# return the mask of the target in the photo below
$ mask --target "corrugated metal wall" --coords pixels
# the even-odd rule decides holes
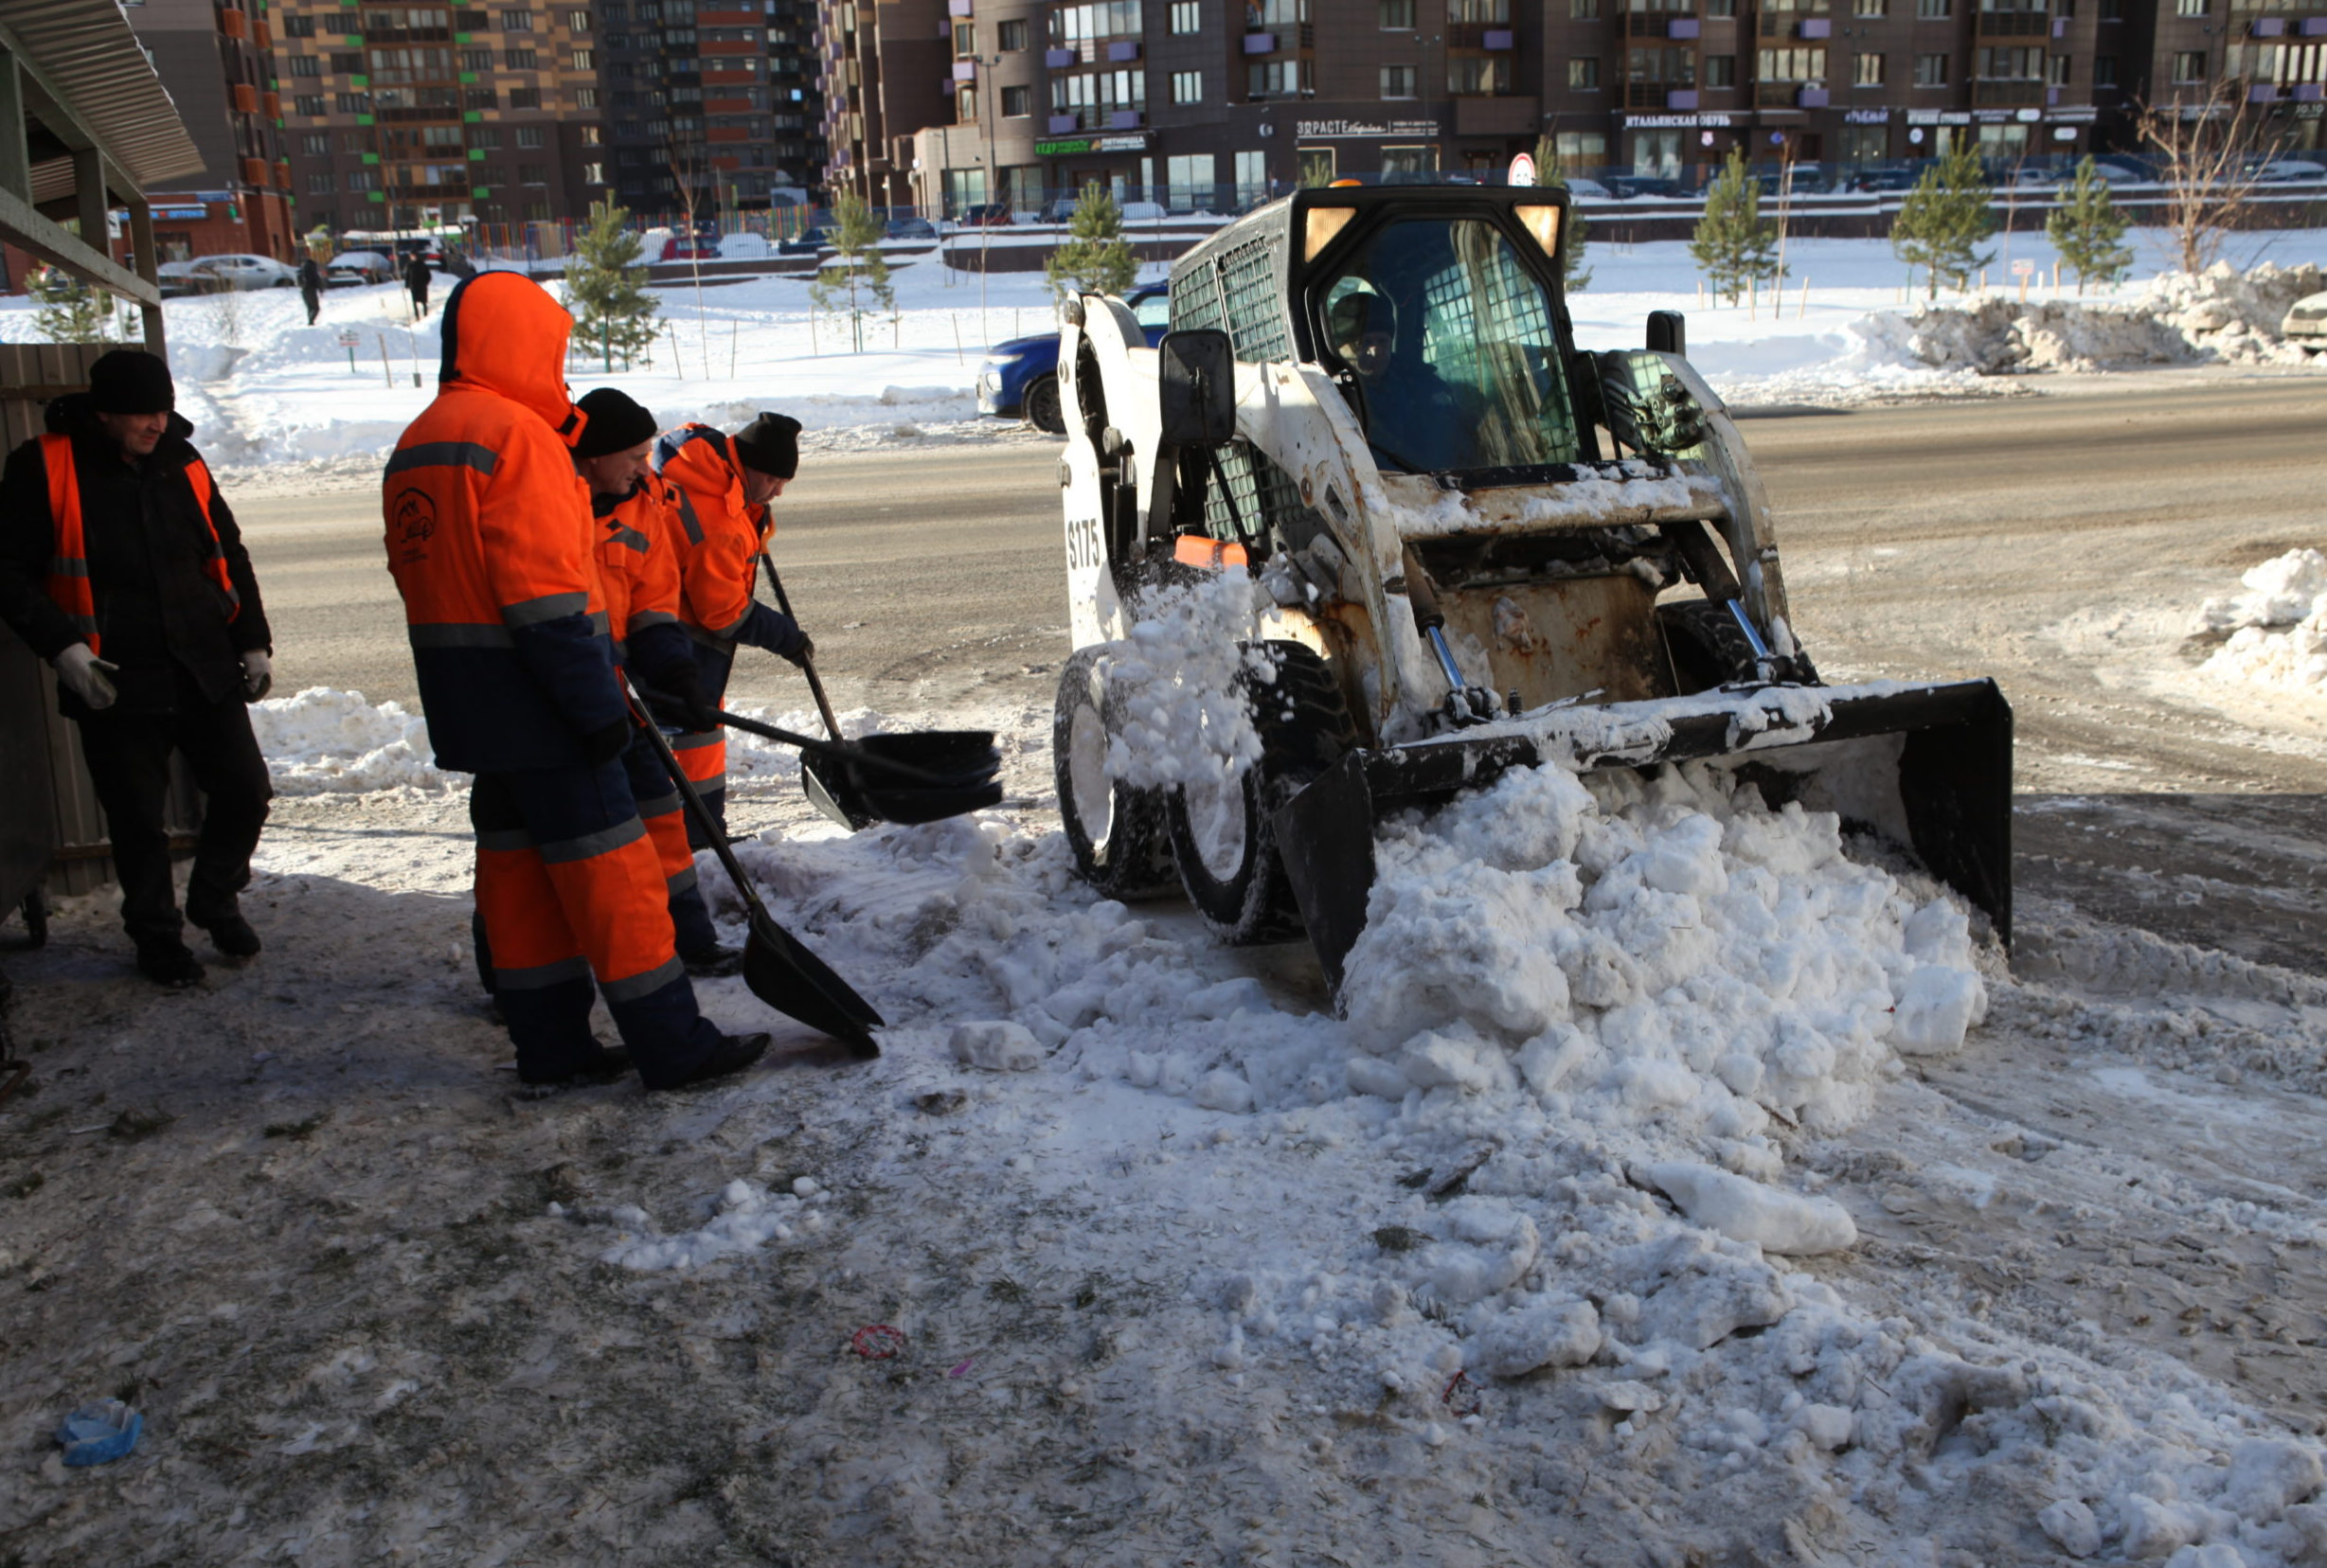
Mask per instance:
[[[0,710],[0,740],[14,756],[27,750],[46,757],[46,790],[13,770],[0,775],[0,811],[21,823],[44,811],[51,827],[48,888],[59,896],[85,892],[112,880],[107,831],[80,748],[78,727],[56,713],[54,672],[1,630],[0,680],[7,682],[8,702]],[[43,407],[52,398],[86,388],[88,367],[110,345],[0,345],[0,433],[8,452],[44,431]],[[173,784],[166,817],[175,849],[188,853],[202,815],[202,800],[181,760],[173,760]],[[12,885],[0,885],[0,913],[11,910],[24,894]],[[38,681],[38,703],[20,701],[23,682]],[[9,883],[9,867],[0,863],[0,883]]]

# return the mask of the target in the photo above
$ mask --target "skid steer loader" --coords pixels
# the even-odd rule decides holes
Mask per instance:
[[[1161,893],[1176,881],[1221,937],[1252,942],[1308,933],[1334,987],[1365,921],[1377,819],[1485,783],[1506,767],[1551,762],[1584,773],[1705,759],[1758,785],[1772,808],[1795,800],[1917,857],[2010,935],[2011,710],[1992,681],[1825,686],[1794,631],[1764,491],[1731,418],[1687,359],[1681,317],[1653,313],[1644,349],[1592,353],[1576,348],[1557,267],[1566,194],[1557,189],[1402,187],[1309,188],[1247,215],[1173,263],[1170,333],[1153,349],[1120,300],[1085,294],[1064,302],[1059,376],[1069,432],[1062,472],[1073,654],[1063,668],[1054,719],[1054,769],[1065,829],[1082,876],[1116,898]],[[1108,775],[1108,746],[1124,726],[1127,637],[1164,589],[1207,571],[1252,572],[1269,592],[1262,633],[1275,675],[1246,683],[1262,758],[1234,783],[1140,791]]]

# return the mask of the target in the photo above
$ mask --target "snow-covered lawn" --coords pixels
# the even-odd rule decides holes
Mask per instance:
[[[608,372],[579,345],[570,374],[576,387],[609,382],[632,392],[669,423],[691,419],[733,426],[762,407],[783,408],[808,425],[811,444],[829,449],[1022,437],[1013,426],[977,417],[974,391],[986,345],[1050,330],[1051,296],[1040,273],[976,275],[950,271],[932,254],[901,260],[894,273],[897,311],[865,317],[863,352],[852,352],[848,322],[812,312],[804,276],[660,288],[665,331],[651,366]],[[1780,297],[1734,307],[1708,301],[1681,241],[1593,247],[1589,286],[1570,300],[1580,343],[1596,350],[1639,344],[1649,311],[1688,312],[1690,356],[1731,401],[1848,402],[1876,399],[1994,393],[2005,387],[1973,372],[1982,357],[1961,350],[1960,325],[1916,338],[1901,318],[1924,303],[1883,241],[1799,240],[1787,246],[1788,278]],[[414,324],[398,287],[331,291],[314,328],[292,290],[174,301],[167,307],[183,406],[213,463],[278,485],[361,478],[432,394],[440,347],[436,315]],[[2233,248],[2240,265],[2260,258],[2277,266],[2327,262],[2327,230],[2246,236]],[[2055,258],[2042,235],[1996,236],[1989,311],[2016,303],[2009,264],[2029,258],[2049,280]],[[2145,236],[2135,279],[2083,301],[2129,305],[2146,297],[2162,259]],[[0,341],[32,338],[28,300],[0,299]],[[2012,326],[2009,311],[1983,329],[1991,339]],[[1978,305],[1979,299],[1942,294],[1942,306]]]

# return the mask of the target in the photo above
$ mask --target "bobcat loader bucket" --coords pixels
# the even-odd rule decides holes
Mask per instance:
[[[1845,828],[1906,851],[1987,915],[2007,945],[2011,935],[2012,711],[1992,679],[1940,685],[1729,687],[1683,698],[1555,709],[1393,748],[1352,752],[1274,813],[1275,839],[1312,942],[1337,995],[1350,953],[1367,922],[1377,823],[1403,809],[1435,806],[1515,766],[1557,765],[1584,774],[1695,760],[1711,762],[1756,785],[1773,810],[1789,801],[1839,814]]]

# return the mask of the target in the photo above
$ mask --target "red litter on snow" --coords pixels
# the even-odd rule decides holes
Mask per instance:
[[[946,1376],[950,1379],[958,1379],[967,1374],[975,1364],[975,1357],[965,1359],[947,1371]]]
[[[886,1325],[871,1325],[860,1328],[851,1335],[850,1345],[854,1352],[865,1359],[875,1360],[892,1359],[904,1351],[907,1344],[907,1337],[901,1329]]]
[[[1458,1371],[1447,1382],[1441,1398],[1456,1416],[1466,1417],[1479,1414],[1482,1402],[1483,1391],[1468,1380],[1466,1372]]]

